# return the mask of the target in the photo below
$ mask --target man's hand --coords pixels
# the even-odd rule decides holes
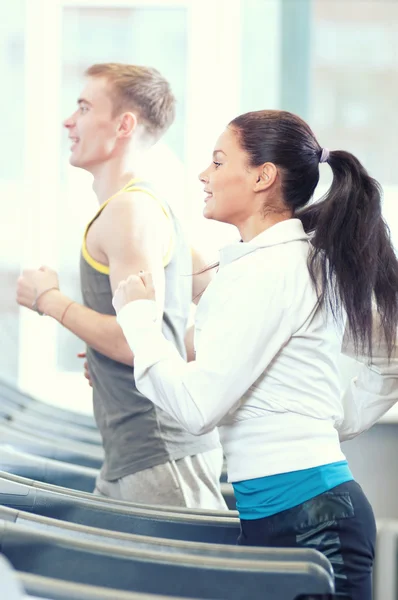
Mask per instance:
[[[115,292],[112,302],[117,315],[125,305],[133,301],[142,299],[149,300],[155,300],[155,291],[152,276],[149,272],[141,272],[137,275],[130,275],[127,280],[124,280],[120,282]]]
[[[37,308],[40,308],[40,297],[44,295],[47,291],[54,289],[59,289],[59,282],[57,272],[47,267],[43,266],[38,269],[27,269],[23,271],[21,276],[17,279],[17,303],[32,310],[36,299],[37,301]]]
[[[88,363],[86,359],[85,362],[83,364],[84,373],[84,377],[87,379],[90,386],[93,387],[91,378],[88,367]],[[79,358],[86,358],[86,352],[81,352],[77,354],[78,359]]]

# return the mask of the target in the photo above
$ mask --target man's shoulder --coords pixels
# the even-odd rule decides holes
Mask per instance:
[[[154,196],[140,190],[134,191],[127,191],[120,194],[109,202],[103,211],[103,222],[110,222],[114,224],[116,222],[123,225],[138,223],[141,225],[148,218],[161,221],[168,216],[168,211],[164,204]]]

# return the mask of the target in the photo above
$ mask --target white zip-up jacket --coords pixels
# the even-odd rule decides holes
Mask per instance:
[[[232,244],[221,251],[219,272],[200,300],[195,321],[195,361],[187,364],[161,333],[156,323],[156,307],[153,301],[141,300],[130,303],[119,312],[118,321],[133,352],[136,383],[139,390],[161,408],[172,414],[186,429],[198,435],[218,426],[227,462],[229,481],[238,481],[309,468],[343,460],[338,429],[344,440],[367,428],[376,413],[380,416],[379,394],[390,397],[397,380],[397,365],[390,366],[394,373],[388,386],[384,374],[365,367],[359,378],[342,398],[337,362],[343,335],[327,310],[318,310],[316,294],[308,272],[307,260],[311,245],[299,219],[290,219],[268,229],[249,242]],[[365,417],[361,407],[363,391],[368,389],[378,410],[371,409]],[[369,406],[369,395],[364,402]]]

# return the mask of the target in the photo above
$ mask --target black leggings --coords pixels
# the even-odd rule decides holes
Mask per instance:
[[[334,570],[336,594],[348,595],[353,600],[372,600],[372,572],[376,534],[376,525],[372,509],[360,486],[353,480],[338,486],[298,506],[269,517],[253,520],[241,520],[241,532],[237,544],[251,546],[290,547],[313,548],[323,553],[330,561]]]

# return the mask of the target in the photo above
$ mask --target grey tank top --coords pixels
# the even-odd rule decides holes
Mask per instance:
[[[87,358],[93,385],[93,401],[95,418],[102,437],[105,453],[105,459],[101,474],[104,479],[111,481],[163,463],[211,450],[219,446],[218,432],[214,431],[200,436],[195,436],[187,432],[168,414],[157,407],[137,390],[134,379],[134,368],[117,362],[88,346]],[[168,340],[174,343],[182,357],[186,358],[184,340],[192,293],[192,262],[190,249],[185,240],[180,225],[167,205],[156,198],[169,219],[172,233],[172,241],[165,263],[165,300],[163,322],[163,333]],[[115,315],[112,303],[112,293],[109,277],[109,268],[95,261],[88,253],[85,242],[88,229],[105,207],[105,202],[87,228],[84,237],[80,263],[81,289],[85,306],[103,314]],[[155,197],[147,183],[133,180],[121,192],[141,191]]]

